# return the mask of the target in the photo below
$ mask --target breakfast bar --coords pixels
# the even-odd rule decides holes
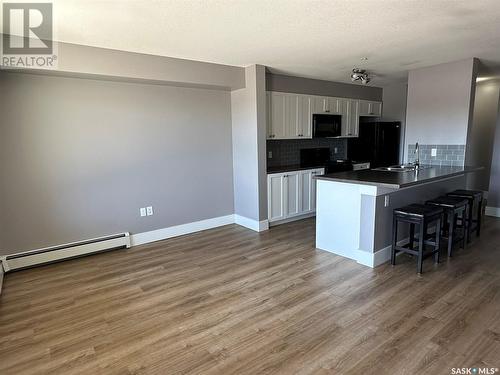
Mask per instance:
[[[477,167],[421,166],[420,168],[404,167],[394,169],[384,168],[368,170],[343,172],[317,176],[316,247],[354,260],[363,265],[373,267],[389,261],[391,254],[392,212],[394,208],[414,203],[421,203],[457,189],[463,189],[466,185],[466,175],[482,169]]]

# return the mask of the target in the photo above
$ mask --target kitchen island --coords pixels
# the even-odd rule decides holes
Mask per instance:
[[[317,176],[316,247],[354,260],[371,268],[390,260],[392,237],[392,209],[414,203],[421,203],[457,189],[464,189],[466,184],[466,174],[482,169],[474,167],[451,167],[423,166],[417,170],[400,171],[370,170],[343,172],[326,175]]]

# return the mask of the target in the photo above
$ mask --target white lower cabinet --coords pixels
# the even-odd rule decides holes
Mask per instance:
[[[270,222],[274,221],[283,220],[285,217],[285,174],[282,173],[278,174],[268,174],[268,218]]]
[[[268,216],[269,222],[275,222],[316,212],[315,211],[316,193],[316,182],[313,176],[324,174],[324,168],[314,169],[271,174],[268,175]]]
[[[287,173],[285,176],[285,194],[286,198],[285,205],[285,213],[286,217],[292,217],[301,214],[300,203],[300,196],[301,184],[300,177],[299,173]]]

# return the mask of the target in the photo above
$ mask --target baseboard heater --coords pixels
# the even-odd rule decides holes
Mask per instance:
[[[130,239],[130,234],[127,232],[113,235],[55,246],[11,255],[7,255],[3,261],[3,265],[5,272],[17,270],[54,262],[75,258],[100,252],[122,248],[130,248],[131,244]]]

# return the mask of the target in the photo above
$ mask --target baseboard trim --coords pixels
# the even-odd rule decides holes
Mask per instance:
[[[235,214],[234,217],[234,223],[238,224],[239,225],[253,230],[259,232],[264,231],[269,229],[269,221],[267,220],[258,221],[239,215]]]
[[[386,247],[379,250],[374,253],[365,252],[365,251],[358,250],[356,260],[358,263],[369,267],[374,268],[387,262],[390,260],[391,256],[392,244]],[[401,246],[407,243],[410,239],[406,238],[398,241],[398,245]]]
[[[179,236],[193,233],[218,227],[235,223],[234,215],[230,215],[222,216],[199,221],[179,225],[141,233],[133,234],[131,236],[131,245],[135,246],[149,243],[163,240]]]
[[[316,212],[312,212],[312,213],[303,214],[303,215],[296,216],[281,220],[272,222],[269,223],[269,226],[275,226],[288,223],[291,222],[300,220],[316,216]]]
[[[485,211],[485,215],[495,217],[499,217],[500,219],[500,207],[486,207]]]

